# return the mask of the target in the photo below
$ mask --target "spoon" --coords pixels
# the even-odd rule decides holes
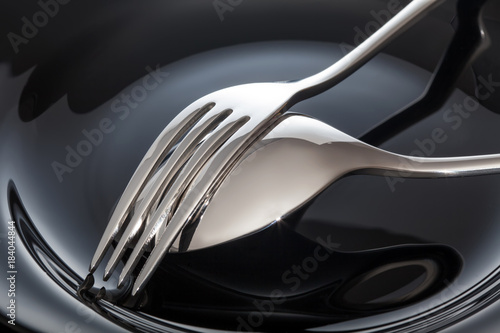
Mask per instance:
[[[195,227],[185,228],[170,251],[189,251],[201,249],[237,239],[265,228],[271,224],[280,222],[282,218],[302,207],[337,180],[349,174],[359,174],[406,178],[440,178],[473,176],[500,173],[500,154],[460,157],[434,158],[415,157],[396,154],[366,144],[318,120],[302,115],[285,115],[276,126],[244,155],[213,196]]]

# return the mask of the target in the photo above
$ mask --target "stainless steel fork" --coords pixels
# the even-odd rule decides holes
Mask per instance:
[[[201,98],[190,105],[171,121],[150,148],[138,167],[120,199],[112,215],[90,265],[90,273],[94,272],[114,240],[123,233],[105,269],[104,279],[108,279],[130,245],[134,248],[120,276],[119,286],[129,277],[147,248],[155,238],[155,244],[134,285],[132,294],[139,292],[144,286],[187,222],[196,218],[207,204],[211,196],[240,156],[276,119],[296,103],[325,91],[340,82],[362,66],[396,36],[413,24],[426,12],[444,0],[414,0],[369,38],[332,66],[317,74],[299,81],[276,83],[258,83],[236,86],[217,91]],[[161,165],[170,152],[168,159]]]

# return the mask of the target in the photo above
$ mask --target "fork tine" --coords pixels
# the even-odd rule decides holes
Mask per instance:
[[[175,143],[181,138],[188,129],[215,106],[215,103],[208,103],[189,114],[182,112],[172,120],[166,128],[162,132],[149,149],[133,175],[113,212],[109,222],[93,256],[89,269],[90,273],[94,273],[112,242],[121,228],[133,204],[144,187],[148,179],[150,179],[154,171],[172,148]]]
[[[194,211],[207,199],[209,194],[213,191],[213,187],[219,185],[219,179],[227,173],[232,165],[237,159],[241,150],[251,143],[244,134],[248,134],[249,128],[253,128],[252,132],[256,130],[253,123],[247,122],[248,128],[244,124],[233,136],[233,140],[222,145],[212,156],[209,163],[213,169],[203,174],[191,184],[190,188],[183,196],[183,200],[177,208],[156,246],[152,251],[136,280],[131,294],[134,295],[141,290],[149,280],[154,272],[182,229],[189,220]],[[153,225],[158,217],[156,212],[151,224]],[[240,135],[237,134],[241,131]],[[159,206],[158,212],[160,212]]]
[[[136,245],[119,278],[119,286],[123,286],[123,283],[134,269],[147,246],[154,236],[162,236],[164,229],[164,221],[168,219],[172,207],[175,207],[182,194],[210,158],[226,141],[230,137],[249,120],[248,115],[239,119],[229,122],[218,129],[208,137],[194,154],[168,191],[151,218],[151,222],[146,228]]]
[[[160,263],[161,260],[167,252],[186,223],[191,212],[183,211],[182,214],[175,213],[172,219],[167,226],[157,245],[153,250],[139,274],[134,284],[131,294],[134,296],[139,292],[150,279],[152,274],[156,269]]]
[[[105,269],[104,280],[109,278],[133,238],[132,234],[137,232],[141,227],[145,217],[155,202],[159,199],[183,165],[193,154],[197,145],[226,118],[233,112],[229,109],[219,112],[215,108],[211,110],[215,113],[209,113],[202,117],[199,121],[186,135],[162,168],[154,175],[158,178],[150,187],[149,191],[147,192],[140,205],[135,209],[126,231],[114,251]]]
[[[130,223],[129,223],[118,244],[110,260],[113,260],[113,255],[114,257],[119,250],[125,252],[126,248],[131,241],[137,234],[141,226],[139,225],[135,227]],[[160,171],[166,167],[163,164],[158,171],[151,178],[147,183],[144,188],[138,196],[136,200],[136,205],[140,206],[144,200],[144,196],[150,191],[152,185],[157,181]],[[105,281],[109,279],[109,276],[106,276],[106,272],[104,278]],[[120,253],[120,257],[124,254]],[[107,267],[105,271],[109,271]],[[115,270],[115,267],[111,268]]]

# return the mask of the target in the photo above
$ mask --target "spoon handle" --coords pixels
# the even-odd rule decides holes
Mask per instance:
[[[409,156],[394,154],[386,152],[385,156],[380,156],[375,164],[372,168],[365,168],[363,173],[383,175],[392,177],[409,178],[436,178],[459,177],[483,175],[496,174],[500,174],[500,154],[454,157],[430,158]]]

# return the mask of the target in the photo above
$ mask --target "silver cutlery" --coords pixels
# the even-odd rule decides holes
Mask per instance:
[[[442,0],[414,0],[376,32],[343,58],[322,72],[299,81],[275,83],[258,83],[236,86],[217,91],[201,98],[190,105],[171,121],[159,136],[148,151],[135,172],[116,206],[90,265],[90,272],[94,273],[114,239],[119,240],[105,269],[104,280],[108,279],[120,261],[128,247],[133,246],[133,251],[120,276],[119,286],[129,277],[147,248],[155,241],[151,252],[136,280],[132,292],[132,296],[143,288],[181,231],[188,222],[199,217],[217,188],[243,153],[285,112],[296,103],[316,95],[336,85],[363,65],[399,34],[409,27]],[[154,175],[155,181],[149,182]],[[168,159],[162,164],[169,153]],[[142,200],[138,203],[139,195]]]
[[[359,174],[401,178],[441,178],[474,176],[500,173],[500,154],[461,157],[431,158],[408,156],[392,153],[364,143],[321,121],[302,115],[290,115],[286,114],[267,135],[249,149],[226,178],[207,206],[196,228],[184,229],[181,234],[188,242],[182,246],[182,252],[197,250],[231,241],[263,229],[274,223],[279,223],[291,213],[302,207],[338,179],[351,174]],[[173,250],[179,249],[179,236],[174,245]]]

